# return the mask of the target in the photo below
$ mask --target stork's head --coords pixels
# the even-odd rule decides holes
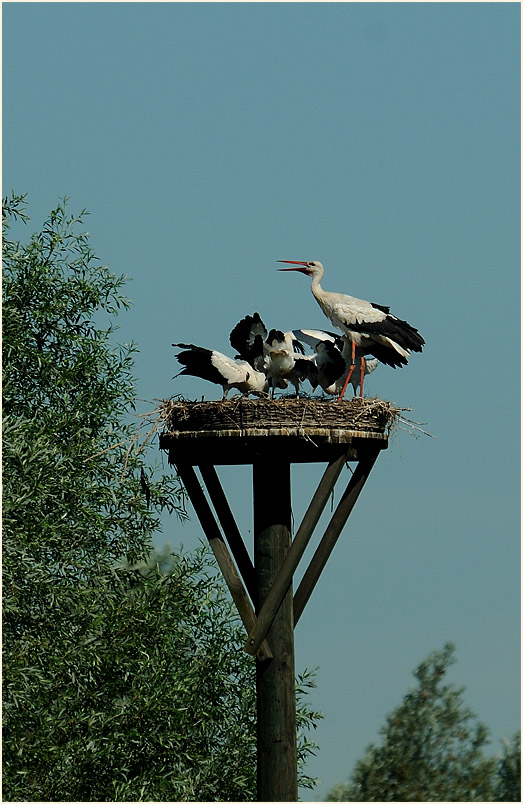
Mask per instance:
[[[309,276],[321,278],[324,272],[324,269],[321,263],[317,261],[310,261],[308,262],[302,261],[278,260],[278,262],[295,265],[296,267],[291,268],[277,269],[281,271],[299,271]]]

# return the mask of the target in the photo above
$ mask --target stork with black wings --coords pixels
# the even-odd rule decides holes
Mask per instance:
[[[308,379],[314,389],[317,384],[317,370],[313,359],[304,356],[305,352],[303,345],[296,339],[291,331],[286,332],[275,329],[268,331],[259,314],[255,312],[252,316],[248,315],[239,322],[230,333],[230,344],[238,353],[238,357],[250,363],[258,370],[265,373],[273,395],[276,388],[285,389],[290,381],[299,397],[299,384]]]
[[[418,331],[408,323],[392,314],[389,307],[373,303],[347,295],[323,290],[320,283],[325,271],[321,263],[316,261],[301,261],[279,260],[297,267],[278,270],[287,271],[299,271],[312,278],[311,290],[322,310],[335,327],[339,328],[347,338],[351,346],[351,363],[348,375],[338,400],[341,401],[358,361],[360,369],[360,397],[363,391],[363,380],[365,373],[365,355],[371,354],[381,362],[394,368],[406,365],[411,351],[421,352],[425,341]]]

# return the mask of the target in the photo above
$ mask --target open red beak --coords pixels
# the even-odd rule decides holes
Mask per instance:
[[[307,267],[307,262],[303,261],[278,260],[278,262],[299,266]],[[308,272],[302,267],[296,267],[294,268],[277,269],[280,271],[299,271],[304,273]]]

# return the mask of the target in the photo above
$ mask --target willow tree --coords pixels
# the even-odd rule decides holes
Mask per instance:
[[[23,197],[13,195],[4,201],[3,342],[3,485],[4,798],[15,800],[250,800],[255,792],[255,680],[252,659],[242,652],[242,628],[214,569],[208,551],[159,556],[150,552],[163,509],[184,517],[183,491],[174,473],[165,474],[136,437],[133,345],[115,345],[115,317],[130,304],[121,292],[126,278],[114,275],[97,259],[82,225],[85,214],[69,215],[65,201],[52,211],[41,229],[22,243],[11,234],[22,230],[27,219]],[[305,726],[315,720],[302,705]],[[311,745],[302,739],[302,755]]]

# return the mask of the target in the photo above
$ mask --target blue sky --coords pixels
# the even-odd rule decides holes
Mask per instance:
[[[191,398],[219,398],[220,389],[193,378],[177,378],[171,342],[189,341],[230,353],[228,334],[238,319],[257,310],[271,328],[323,327],[327,324],[302,275],[276,273],[276,259],[321,259],[326,271],[323,287],[385,304],[420,330],[428,344],[402,371],[381,366],[366,382],[366,392],[394,402],[438,439],[398,430],[378,462],[296,631],[296,670],[320,666],[310,704],[326,713],[316,735],[321,749],[307,770],[321,782],[304,800],[322,799],[334,782],[344,780],[412,681],[411,670],[430,652],[452,639],[458,648],[450,679],[467,687],[467,702],[492,731],[492,752],[519,727],[520,627],[519,487],[520,3],[4,3],[3,190],[29,193],[30,231],[37,229],[61,196],[70,196],[70,210],[90,209],[87,227],[96,253],[116,273],[132,277],[126,289],[135,306],[121,318],[120,341],[137,341],[138,395],[146,401],[182,393]],[[252,541],[249,471],[232,468],[219,472],[247,542]],[[293,513],[298,524],[323,468],[309,464],[293,471]],[[172,520],[159,541],[192,548],[201,536],[195,521],[183,527]]]

